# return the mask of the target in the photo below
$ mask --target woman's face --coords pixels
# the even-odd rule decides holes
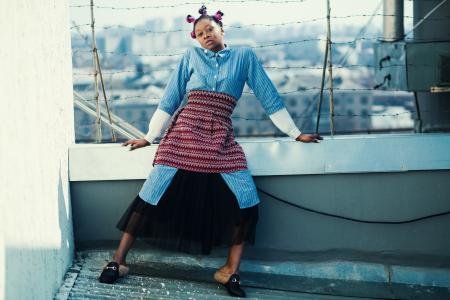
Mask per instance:
[[[203,19],[198,21],[195,27],[196,40],[199,42],[202,47],[210,50],[216,52],[222,50],[224,47],[223,36],[224,30],[218,24],[211,20],[207,19]]]

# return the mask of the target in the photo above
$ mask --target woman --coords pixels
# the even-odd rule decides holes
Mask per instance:
[[[133,150],[150,145],[156,137],[160,135],[172,118],[170,126],[166,129],[158,147],[153,163],[154,168],[134,200],[116,226],[124,233],[111,262],[104,268],[100,278],[101,282],[112,283],[129,271],[124,258],[137,237],[145,237],[160,246],[190,253],[209,254],[214,246],[229,245],[228,260],[214,275],[214,279],[226,287],[230,295],[245,297],[245,293],[240,286],[239,265],[245,243],[254,244],[259,199],[241,147],[235,141],[230,116],[241,94],[245,83],[249,85],[273,122],[279,129],[300,142],[319,142],[321,136],[302,134],[293,122],[273,84],[268,77],[251,48],[246,47],[230,48],[223,41],[224,32],[221,20],[224,13],[219,11],[212,16],[207,14],[206,7],[202,5],[197,20],[188,14],[187,21],[194,24],[191,36],[201,45],[187,50],[170,78],[163,97],[149,124],[149,130],[144,139],[129,140],[123,144]],[[187,104],[172,116],[179,107],[187,90],[188,94]]]

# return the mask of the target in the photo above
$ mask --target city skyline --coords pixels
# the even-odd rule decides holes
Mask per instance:
[[[187,14],[197,15],[198,10],[202,3],[206,5],[210,14],[220,9],[224,12],[224,25],[238,23],[245,25],[252,24],[266,24],[271,25],[317,19],[318,24],[326,25],[326,1],[295,1],[291,0],[277,1],[262,0],[256,1],[239,1],[235,0],[195,2],[177,1],[116,1],[110,1],[95,0],[94,16],[96,25],[101,31],[101,27],[114,25],[131,26],[140,26],[153,18],[162,18],[169,23],[174,18],[179,18],[183,27],[178,29],[190,30],[191,25],[183,21]],[[332,26],[345,26],[350,24],[356,26],[363,26],[378,7],[377,15],[372,22],[372,26],[382,27],[382,8],[379,0],[356,1],[352,0],[331,1],[331,15],[338,18],[332,19]],[[70,19],[77,24],[87,24],[91,22],[90,17],[89,0],[77,0],[70,3]],[[412,1],[405,1],[404,13],[405,17],[405,29],[410,28],[413,19],[407,17],[412,16]]]

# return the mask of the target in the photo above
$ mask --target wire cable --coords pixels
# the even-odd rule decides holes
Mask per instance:
[[[322,215],[331,217],[345,220],[359,223],[372,224],[376,224],[395,225],[412,223],[424,220],[438,217],[446,215],[450,215],[450,211],[445,211],[445,212],[428,215],[421,217],[410,219],[398,221],[381,221],[367,220],[349,217],[339,215],[325,212],[310,208],[294,203],[284,200],[258,187],[257,186],[257,190],[266,195],[278,201],[286,204],[293,207],[306,211]]]

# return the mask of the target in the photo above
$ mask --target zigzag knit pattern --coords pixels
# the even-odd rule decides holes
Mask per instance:
[[[247,169],[247,164],[244,152],[241,147],[235,140],[232,122],[230,117],[236,105],[236,100],[231,96],[225,93],[196,90],[191,90],[188,96],[188,101],[185,107],[179,110],[166,130],[157,150],[153,164],[161,164],[191,171],[213,173],[234,172]]]

